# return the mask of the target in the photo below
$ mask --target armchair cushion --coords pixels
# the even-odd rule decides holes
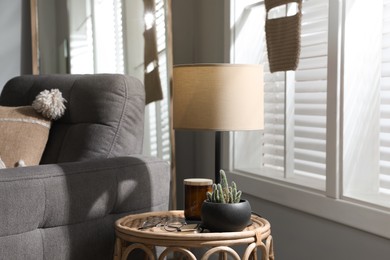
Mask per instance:
[[[168,164],[156,158],[145,156],[130,156],[68,163],[6,169],[0,170],[0,223],[0,259],[112,259],[115,238],[113,222],[124,214],[164,210],[168,209],[170,176]]]

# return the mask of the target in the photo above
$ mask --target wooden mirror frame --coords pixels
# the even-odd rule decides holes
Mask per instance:
[[[32,57],[32,74],[35,75],[39,74],[39,56],[38,58],[39,51],[39,47],[38,26],[38,15],[37,4],[37,0],[30,0],[30,7],[31,27],[31,37]]]

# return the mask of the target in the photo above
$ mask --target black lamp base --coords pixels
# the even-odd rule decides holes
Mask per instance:
[[[222,136],[221,131],[216,131],[215,136],[215,183],[220,183],[220,173],[219,173],[221,169],[221,142]]]

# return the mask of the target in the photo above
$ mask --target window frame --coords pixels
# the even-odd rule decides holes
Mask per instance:
[[[234,140],[233,133],[224,133],[222,141],[222,167],[227,170],[230,179],[234,179],[244,193],[288,207],[308,213],[390,239],[390,228],[388,224],[390,217],[390,209],[343,196],[342,186],[343,156],[343,72],[344,62],[343,58],[344,48],[344,38],[343,34],[345,11],[345,0],[338,0],[329,2],[328,62],[327,103],[332,105],[327,105],[326,118],[327,127],[326,136],[326,176],[325,191],[302,186],[284,181],[240,171],[234,168]],[[226,8],[226,16],[231,18],[231,12],[235,5],[232,0],[230,8]],[[235,35],[231,34],[226,45],[231,46]]]

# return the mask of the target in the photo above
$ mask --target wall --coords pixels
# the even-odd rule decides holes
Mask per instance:
[[[390,258],[390,240],[386,239],[318,217],[244,194],[250,201],[253,209],[268,219],[271,223],[275,249],[276,259],[300,260],[351,259],[357,260],[370,259],[382,260]],[[224,15],[225,1],[193,0],[173,0],[172,6],[173,18],[173,51],[175,64],[203,62],[224,62],[226,58],[226,52],[224,44],[225,32]],[[178,206],[182,209],[183,201],[182,179],[188,177],[202,177],[207,176],[212,178],[214,166],[214,142],[213,133],[176,132],[176,137]]]
[[[0,1],[0,81],[0,92],[4,85],[10,78],[23,74],[31,74],[31,38],[29,0],[15,0],[11,1]]]
[[[172,0],[173,40],[173,60],[174,64],[200,63],[213,63],[224,62],[225,58],[224,41],[224,30],[219,30],[224,27],[224,10],[219,8],[225,1],[193,0]],[[183,179],[196,176],[201,177],[207,177],[214,176],[214,138],[214,132],[202,132],[176,131],[176,148],[177,186],[177,204],[179,208],[183,208]]]

